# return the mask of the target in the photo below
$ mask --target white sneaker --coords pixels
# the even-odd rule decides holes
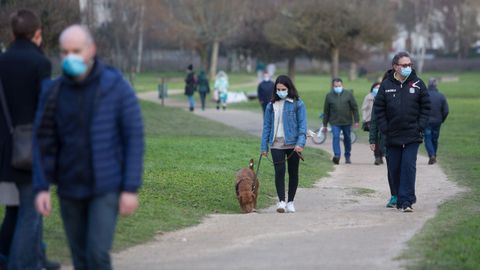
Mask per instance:
[[[284,213],[285,211],[286,203],[283,201],[281,201],[277,203],[277,207],[276,211],[279,213]]]
[[[292,200],[290,203],[289,201],[286,205],[286,209],[287,213],[295,213],[295,210],[294,203]]]

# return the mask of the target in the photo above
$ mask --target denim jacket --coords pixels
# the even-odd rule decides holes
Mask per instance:
[[[291,99],[286,99],[284,104],[283,113],[283,123],[285,138],[285,143],[289,145],[294,145],[304,147],[306,142],[306,131],[307,127],[306,112],[305,106],[302,100],[295,101]],[[261,143],[261,152],[265,152],[268,150],[268,146],[272,145],[274,141],[274,117],[273,104],[270,102],[267,106],[265,112],[264,120]]]

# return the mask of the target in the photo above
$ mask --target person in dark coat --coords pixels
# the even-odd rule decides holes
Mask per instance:
[[[71,252],[75,269],[112,269],[110,251],[112,246],[118,214],[127,215],[134,213],[138,206],[138,192],[142,181],[144,144],[143,131],[143,124],[140,107],[134,91],[117,70],[104,64],[96,56],[96,45],[88,29],[79,25],[73,25],[64,30],[60,36],[63,75],[45,86],[39,100],[38,110],[35,118],[33,148],[33,186],[36,193],[36,208],[43,216],[50,215],[51,209],[50,184],[56,183],[60,206],[60,210]]]
[[[193,70],[193,65],[190,64],[187,68],[187,75],[185,79],[185,90],[184,94],[188,97],[189,107],[189,111],[194,111],[195,105],[194,93],[196,89],[197,85],[195,74]]]
[[[203,111],[205,110],[205,106],[206,96],[210,91],[209,81],[207,76],[204,70],[201,70],[198,77],[198,91],[200,96],[201,102],[201,107]]]
[[[374,102],[374,108],[377,124],[380,131],[384,136],[386,145],[386,150],[388,157],[387,165],[390,178],[398,187],[397,208],[401,209],[405,212],[413,212],[412,206],[416,201],[415,191],[416,169],[416,162],[419,145],[422,141],[423,137],[423,132],[427,126],[430,109],[430,102],[428,93],[424,82],[416,75],[411,58],[407,52],[400,52],[393,57],[392,64],[392,69],[388,71],[387,76],[382,82]]]
[[[440,134],[440,128],[446,119],[449,113],[449,109],[447,101],[444,95],[438,91],[437,86],[437,80],[433,78],[429,80],[428,91],[430,98],[431,106],[431,110],[427,128],[425,130],[424,135],[425,147],[429,156],[429,160],[428,164],[431,165],[436,163],[438,145],[438,141]]]
[[[264,115],[267,104],[271,101],[274,90],[274,82],[272,81],[268,72],[264,71],[263,74],[263,78],[262,82],[258,85],[257,92],[258,99],[260,104],[261,104]]]
[[[23,9],[18,11],[11,15],[11,27],[14,37],[14,41],[6,52],[0,56],[0,80],[2,84],[13,126],[33,123],[39,95],[42,82],[49,79],[51,74],[51,65],[49,61],[43,54],[40,48],[42,41],[40,18],[32,11]],[[32,174],[30,170],[19,170],[11,167],[12,151],[12,139],[2,109],[0,111],[0,182],[14,182],[19,193],[19,207],[11,206],[7,209],[0,235],[0,253],[8,253],[8,264],[7,269],[57,269],[61,266],[57,263],[47,266],[42,241],[42,221],[34,206],[34,194],[32,188]]]

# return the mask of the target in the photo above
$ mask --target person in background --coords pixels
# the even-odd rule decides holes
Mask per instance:
[[[194,93],[196,89],[197,85],[196,76],[195,78],[195,73],[193,70],[193,66],[191,63],[187,68],[187,75],[185,79],[185,90],[184,94],[187,96],[189,104],[189,109],[190,111],[194,111],[195,105]]]
[[[201,70],[198,77],[198,91],[200,96],[201,104],[201,108],[203,112],[205,110],[205,106],[206,96],[210,91],[209,81],[205,71],[203,70]]]
[[[0,55],[0,82],[3,86],[1,90],[4,94],[6,106],[1,105],[0,114],[0,187],[3,191],[2,200],[7,207],[0,232],[0,255],[4,260],[0,260],[0,267],[7,265],[6,269],[60,269],[60,263],[48,261],[45,254],[45,246],[42,242],[42,234],[43,226],[42,219],[35,209],[34,204],[34,193],[32,187],[32,171],[13,168],[11,164],[12,156],[12,138],[6,120],[5,110],[9,114],[14,126],[33,123],[42,82],[49,80],[51,75],[51,63],[44,55],[40,47],[42,43],[42,32],[40,19],[32,10],[22,9],[11,14],[10,23],[14,39],[7,51]]]
[[[387,72],[387,77],[381,84],[377,95],[374,102],[374,111],[378,128],[385,137],[386,148],[388,173],[393,183],[398,183],[398,194],[396,207],[404,212],[413,212],[413,204],[416,203],[415,187],[416,177],[416,164],[418,149],[423,137],[423,131],[427,127],[430,110],[430,101],[428,92],[423,81],[417,75],[413,68],[413,63],[408,53],[404,52],[399,52],[392,58],[392,69]]]
[[[274,83],[271,79],[267,71],[266,73],[266,70],[263,74],[263,78],[262,82],[258,85],[257,90],[257,94],[260,105],[261,103],[263,113],[265,114],[265,110],[267,105],[270,101],[272,99],[272,95],[274,91]]]
[[[371,87],[370,91],[365,97],[362,106],[362,115],[363,121],[362,128],[364,131],[369,132],[371,124],[372,118],[372,111],[373,107],[374,99],[378,91],[380,84],[381,83],[375,82]],[[377,141],[374,153],[374,157],[375,159],[374,164],[377,165],[383,164],[383,156],[382,147],[379,147],[379,143]]]
[[[215,82],[214,84],[214,88],[216,92],[216,96],[218,96],[216,109],[219,110],[221,105],[224,111],[225,109],[226,111],[228,94],[229,83],[227,74],[223,71],[219,71],[216,76]]]
[[[438,91],[437,86],[437,80],[434,78],[430,78],[428,86],[428,92],[430,99],[431,105],[431,109],[428,124],[425,130],[424,135],[425,147],[429,157],[428,165],[436,164],[437,158],[438,141],[440,134],[440,128],[446,119],[449,113],[449,109],[447,101],[445,97],[442,93]]]
[[[306,142],[307,121],[305,104],[300,98],[294,84],[288,76],[282,75],[275,80],[275,95],[272,96],[271,101],[267,106],[265,113],[264,120],[261,143],[261,154],[266,157],[268,149],[270,148],[275,170],[275,183],[277,194],[279,200],[277,204],[277,212],[282,213],[286,212],[291,213],[295,212],[294,200],[298,184],[299,161]],[[288,200],[285,204],[285,177],[286,163],[288,163],[289,184],[288,185]]]
[[[51,213],[52,205],[49,189],[51,183],[56,183],[60,206],[60,210],[75,269],[112,269],[110,251],[112,246],[118,214],[127,215],[134,213],[138,206],[138,191],[141,184],[144,148],[143,125],[140,107],[134,91],[118,70],[108,66],[96,57],[96,46],[92,36],[86,26],[74,25],[64,29],[59,38],[63,74],[57,79],[45,86],[40,97],[39,106],[35,119],[33,145],[33,179],[36,196],[36,208],[42,215],[47,216]]]
[[[357,103],[351,91],[345,90],[343,86],[343,81],[339,78],[332,79],[332,90],[326,95],[324,105],[324,112],[322,132],[326,133],[328,124],[330,123],[332,130],[332,145],[334,156],[332,160],[333,163],[338,165],[341,157],[340,138],[340,134],[342,131],[343,135],[345,163],[347,164],[351,164],[351,137],[350,137],[352,125],[353,124],[355,129],[359,127],[359,116]]]

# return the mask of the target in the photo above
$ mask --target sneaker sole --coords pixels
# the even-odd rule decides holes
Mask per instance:
[[[409,213],[413,212],[413,209],[403,209],[402,211],[405,213]]]

